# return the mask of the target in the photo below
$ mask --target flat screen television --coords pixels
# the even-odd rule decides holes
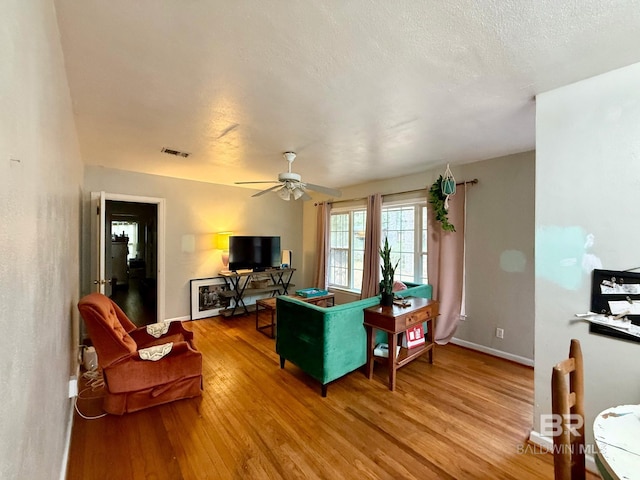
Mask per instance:
[[[279,267],[281,261],[280,236],[229,236],[229,269],[233,271],[244,269],[252,269],[256,271]]]

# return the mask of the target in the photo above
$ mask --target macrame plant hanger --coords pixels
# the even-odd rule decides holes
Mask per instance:
[[[456,181],[450,168],[448,163],[443,177],[441,185],[442,192],[445,197],[444,207],[448,212],[449,206],[449,197],[456,193]]]

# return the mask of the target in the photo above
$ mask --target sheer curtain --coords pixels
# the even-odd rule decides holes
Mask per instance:
[[[447,344],[453,336],[460,320],[464,280],[464,254],[465,208],[466,186],[464,188],[458,188],[456,194],[450,198],[448,215],[449,221],[455,226],[456,232],[447,232],[442,229],[440,223],[436,221],[432,209],[428,208],[428,229],[427,248],[428,280],[433,288],[433,298],[439,301],[439,310],[440,314],[436,322],[435,339],[438,344]]]
[[[324,289],[328,289],[328,263],[330,240],[330,221],[331,205],[327,202],[320,202],[317,207],[317,228],[316,243],[317,253],[314,280],[314,284],[316,288]]]
[[[377,193],[369,196],[367,202],[366,222],[364,255],[363,276],[361,290],[361,298],[367,298],[379,294],[380,264],[379,249],[381,245],[381,226],[382,198],[381,194]]]

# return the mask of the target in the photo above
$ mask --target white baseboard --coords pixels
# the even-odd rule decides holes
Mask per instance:
[[[183,321],[189,321],[191,320],[191,316],[189,315],[186,316],[178,317],[167,319],[164,320],[164,322]]]
[[[545,451],[553,452],[553,442],[552,438],[543,436],[539,433],[533,430],[530,432],[529,441],[532,443],[540,447]],[[585,469],[593,473],[599,474],[595,461],[593,456],[589,454],[585,454]]]
[[[69,419],[67,425],[62,462],[60,474],[60,480],[65,480],[67,471],[69,456],[73,424],[74,416],[74,406],[75,398],[72,398],[69,403],[70,404]]]
[[[60,476],[60,480],[65,480],[67,471],[73,425],[74,419],[76,398],[69,398],[70,402],[69,420],[68,418],[67,429],[65,435],[65,441]],[[81,360],[79,354],[76,358],[75,370],[76,394],[77,397],[78,382],[80,375],[80,362]]]
[[[455,338],[450,339],[450,343],[474,350],[521,364],[532,367],[534,366],[534,360],[523,357],[498,350],[474,343]]]

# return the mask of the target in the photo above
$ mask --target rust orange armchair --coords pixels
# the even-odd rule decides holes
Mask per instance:
[[[200,396],[202,389],[202,355],[195,348],[193,342],[193,333],[184,329],[181,322],[171,322],[166,332],[157,337],[149,333],[146,327],[137,328],[111,299],[99,293],[92,293],[82,298],[77,305],[98,356],[98,364],[103,372],[106,394],[102,408],[108,413],[120,415],[180,399]],[[162,350],[163,345],[165,354],[156,360],[147,359],[149,351]],[[150,355],[155,359],[162,354]]]

